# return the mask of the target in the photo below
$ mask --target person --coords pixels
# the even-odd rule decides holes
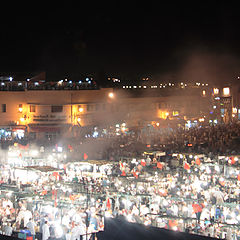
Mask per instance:
[[[232,231],[230,227],[227,229],[226,238],[228,240],[232,240]]]
[[[13,229],[11,225],[11,223],[7,223],[7,225],[5,227],[4,231],[6,236],[11,236],[12,234]]]
[[[97,231],[98,229],[98,220],[95,212],[93,213],[92,214],[90,218],[90,224],[93,228],[94,231]]]
[[[44,225],[42,227],[42,240],[46,240],[50,237],[50,233],[49,228],[48,221],[45,221]]]
[[[75,223],[74,227],[73,227],[71,232],[72,232],[70,240],[80,240],[80,230],[79,223]]]
[[[30,218],[28,224],[27,222],[26,226],[30,231],[32,236],[35,236],[35,224],[32,220],[32,218]]]

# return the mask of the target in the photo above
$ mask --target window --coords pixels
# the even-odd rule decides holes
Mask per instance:
[[[51,112],[62,112],[63,110],[63,106],[52,106],[51,108]]]
[[[80,105],[78,105],[78,111],[82,113],[83,111],[83,107]]]
[[[90,111],[94,111],[95,106],[93,105],[88,104],[87,107],[87,111],[89,112]]]
[[[96,110],[97,112],[100,108],[99,104],[96,104]]]
[[[30,112],[35,112],[36,110],[36,106],[34,105],[30,105]]]
[[[18,112],[20,112],[20,114],[23,110],[22,104],[19,104],[18,107]]]
[[[2,104],[2,112],[6,112],[6,104]]]

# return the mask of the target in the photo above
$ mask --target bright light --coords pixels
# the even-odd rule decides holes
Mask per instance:
[[[111,92],[107,95],[111,98],[114,98],[114,94]]]
[[[230,94],[230,88],[229,87],[225,87],[224,89],[223,87],[223,95],[225,96],[229,96]]]
[[[83,108],[81,106],[79,109],[79,112],[83,112]]]
[[[22,112],[23,110],[23,108],[19,107],[19,112]]]
[[[105,217],[107,218],[111,217],[111,214],[109,212],[105,212]]]
[[[53,161],[53,159],[54,159],[52,155],[50,155],[47,157],[48,161]]]
[[[214,95],[218,95],[219,93],[219,89],[217,88],[215,88],[213,89]]]
[[[124,127],[122,127],[121,130],[123,132],[127,129]]]
[[[24,137],[24,130],[19,129],[16,131],[16,135],[19,137],[17,138],[21,138],[20,139]]]
[[[81,120],[81,118],[78,118],[77,121],[80,122]]]
[[[206,91],[204,89],[202,92],[203,97],[204,96],[206,96]]]
[[[21,123],[22,122],[25,120],[22,116],[20,119]]]
[[[38,155],[38,150],[31,150],[30,153],[31,157],[32,155],[33,157]]]
[[[57,148],[58,152],[62,152],[63,150],[63,148],[59,146]]]
[[[95,138],[98,137],[99,133],[96,131],[94,131],[92,136]]]
[[[175,227],[171,228],[175,231],[179,230],[178,229],[177,226],[173,226]]]
[[[9,81],[12,81],[13,79],[13,77],[9,77]]]
[[[232,109],[232,113],[235,113],[236,115],[237,111],[237,108],[235,107],[233,108]]]

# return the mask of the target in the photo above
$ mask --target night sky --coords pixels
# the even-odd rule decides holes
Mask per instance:
[[[49,5],[41,1],[26,5],[20,4],[1,8],[0,23],[0,50],[1,54],[0,67],[1,72],[34,72],[46,71],[50,78],[59,78],[75,76],[82,74],[102,74],[131,79],[147,76],[160,81],[171,80],[176,81],[184,79],[191,81],[199,80],[216,82],[221,81],[230,81],[240,75],[240,20],[238,7],[225,1],[194,1],[189,5],[183,1],[175,2],[152,4],[147,2],[134,4],[113,2],[108,4],[102,2],[97,4],[93,1],[88,4],[78,1],[76,5],[58,3]]]

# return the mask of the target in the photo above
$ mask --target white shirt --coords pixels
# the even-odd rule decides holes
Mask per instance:
[[[32,213],[28,210],[27,210],[25,211],[24,212],[24,227],[26,227],[26,226],[29,221],[29,219],[33,218],[32,217]]]
[[[46,240],[50,237],[50,233],[48,224],[44,224],[42,228],[42,240]]]
[[[31,221],[29,221],[26,225],[26,226],[30,231],[32,235],[35,235],[35,224]]]
[[[12,234],[12,230],[13,230],[11,226],[5,226],[5,235],[7,236],[11,236]]]

